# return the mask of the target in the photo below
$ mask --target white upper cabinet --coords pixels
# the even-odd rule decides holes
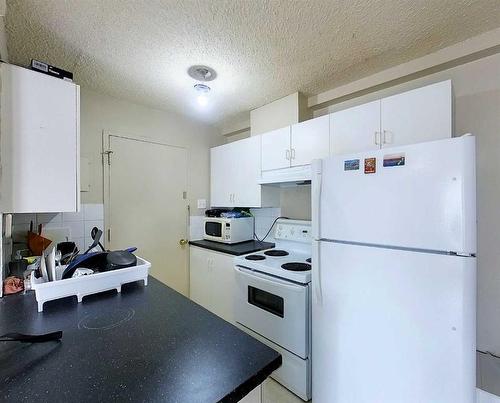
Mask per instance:
[[[452,137],[452,94],[451,81],[449,80],[381,99],[381,116],[382,142],[384,147],[404,145]]]
[[[234,151],[234,143],[230,143],[210,149],[210,164],[211,170],[210,193],[211,195],[210,200],[211,206],[232,206],[232,201],[233,184],[234,178],[233,179],[234,172],[231,168],[234,165],[234,161],[236,157]]]
[[[79,210],[79,85],[20,67],[1,63],[1,165],[2,175],[0,201],[2,212],[70,212]]]
[[[261,185],[259,185],[261,160],[260,156],[261,152],[261,141],[260,136],[253,136],[233,143],[233,153],[234,157],[233,166],[234,174],[233,193],[233,205],[240,207],[261,207]]]
[[[357,152],[388,147],[397,146],[448,138],[452,137],[452,129],[453,109],[451,81],[449,80],[392,96],[330,114],[330,154],[340,154]]]
[[[329,157],[329,116],[327,115],[312,119],[296,124],[292,125],[291,130],[291,147],[290,152],[291,166],[309,165],[313,159],[324,158]]]
[[[262,171],[281,169],[290,167],[290,157],[291,153],[290,148],[290,126],[287,127],[271,131],[261,135],[262,141]]]
[[[274,189],[263,189],[259,183],[261,171],[261,136],[253,136],[248,138],[216,147],[211,149],[211,191],[210,206],[215,207],[267,207],[279,205],[278,199],[279,193]]]
[[[380,148],[380,100],[379,100],[330,114],[330,134],[331,154],[341,154],[352,153]]]

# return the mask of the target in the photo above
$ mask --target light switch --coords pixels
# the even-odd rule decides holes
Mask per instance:
[[[198,199],[197,201],[197,205],[198,209],[205,209],[207,204],[207,203],[206,199]]]

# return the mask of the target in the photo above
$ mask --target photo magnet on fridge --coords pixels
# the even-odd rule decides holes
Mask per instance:
[[[376,171],[376,158],[372,157],[374,158],[365,158],[364,163],[364,173],[367,174],[375,173]]]
[[[384,167],[403,166],[405,165],[405,154],[403,153],[404,154],[399,154],[385,155],[383,159],[383,165]]]
[[[344,163],[344,171],[346,171],[359,170],[360,166],[360,160],[358,159],[353,159],[351,160],[345,160]]]

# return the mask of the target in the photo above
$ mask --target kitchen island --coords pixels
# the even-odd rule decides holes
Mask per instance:
[[[94,402],[105,401],[155,402],[236,402],[264,381],[281,363],[281,355],[155,279],[150,277],[148,287],[138,283],[124,285],[120,294],[113,291],[87,297],[79,304],[74,297],[47,302],[42,313],[38,313],[34,294],[7,296],[0,300],[0,334],[13,332],[37,334],[63,330],[62,341],[29,344],[14,342],[0,342],[0,401],[52,401]]]

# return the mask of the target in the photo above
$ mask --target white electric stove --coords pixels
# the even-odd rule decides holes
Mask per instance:
[[[271,375],[275,379],[304,400],[311,399],[311,364],[310,360],[311,348],[311,294],[310,290],[311,274],[311,222],[307,221],[281,219],[276,222],[274,235],[276,248],[236,257],[234,261],[237,288],[235,294],[235,314],[237,324],[245,331],[281,353],[283,360],[282,366]]]
[[[235,264],[257,271],[302,284],[307,284],[311,282],[311,236],[310,234],[311,226],[309,221],[279,219],[276,224],[275,235],[275,247],[271,249],[236,257]]]

